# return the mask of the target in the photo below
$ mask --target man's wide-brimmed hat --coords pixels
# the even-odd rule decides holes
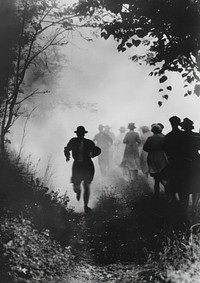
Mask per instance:
[[[180,125],[184,130],[184,128],[188,128],[188,127],[192,129],[194,129],[194,125],[193,127],[194,122],[188,118],[184,118],[182,122],[181,121]]]
[[[86,131],[84,126],[78,126],[76,131],[74,132],[77,133],[88,133],[88,131]]]
[[[129,123],[128,125],[128,129],[135,129],[136,128],[135,123]]]

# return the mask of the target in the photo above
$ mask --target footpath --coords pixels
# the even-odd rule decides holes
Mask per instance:
[[[152,270],[148,269],[142,269],[142,266],[131,264],[112,264],[104,266],[98,266],[88,263],[84,262],[80,262],[76,267],[74,267],[72,271],[63,279],[62,283],[100,283],[104,282],[115,283],[140,283],[138,282],[149,283],[154,281],[151,281],[150,271]],[[165,282],[163,281],[156,281],[159,282]],[[146,278],[149,277],[149,279]]]

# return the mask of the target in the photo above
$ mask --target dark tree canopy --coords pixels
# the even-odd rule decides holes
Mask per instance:
[[[199,81],[200,59],[200,0],[84,0],[80,0],[77,9],[80,16],[87,17],[91,17],[97,20],[101,29],[101,36],[106,39],[112,35],[118,42],[118,50],[122,52],[132,47],[145,46],[146,50],[144,55],[133,54],[131,58],[134,62],[144,61],[148,64],[155,67],[150,74],[159,76],[160,83],[167,81],[167,71],[180,72],[185,82],[186,91],[185,96],[192,93],[187,87],[192,83],[196,83]],[[194,87],[194,92],[199,96],[199,87]],[[173,89],[169,85],[167,91]],[[161,87],[160,92],[164,91]],[[168,95],[163,98],[167,99]]]

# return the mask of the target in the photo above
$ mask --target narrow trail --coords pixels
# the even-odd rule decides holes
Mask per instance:
[[[81,261],[78,265],[74,267],[72,271],[63,279],[62,283],[69,283],[67,282],[74,283],[100,283],[104,282],[115,283],[127,283],[152,282],[146,280],[143,275],[144,274],[144,270],[142,266],[131,264],[124,264],[120,263],[116,264],[111,264],[103,266],[98,266],[94,264],[88,263]],[[150,270],[146,270],[146,272],[148,271]]]

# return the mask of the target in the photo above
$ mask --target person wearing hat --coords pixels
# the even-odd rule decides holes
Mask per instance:
[[[181,142],[183,135],[183,131],[179,128],[181,121],[181,119],[180,118],[176,116],[173,116],[169,118],[169,121],[171,125],[172,129],[169,133],[166,134],[164,141],[164,150],[169,159],[170,160],[180,155],[180,148]]]
[[[120,165],[122,167],[124,174],[124,176],[127,176],[130,180],[134,180],[138,175],[138,170],[140,169],[139,154],[139,149],[138,147],[141,143],[141,141],[138,133],[136,132],[135,131],[135,123],[129,123],[128,126],[129,132],[127,132],[124,138],[123,143],[125,144],[125,148],[123,157],[122,161]]]
[[[173,116],[169,118],[169,121],[171,125],[172,130],[168,133],[165,135],[164,142],[164,149],[165,153],[167,156],[168,160],[168,164],[164,170],[163,171],[163,176],[167,181],[167,189],[169,193],[170,197],[170,201],[177,201],[177,195],[176,197],[177,192],[179,194],[182,189],[182,176],[183,154],[181,146],[183,137],[183,132],[180,128],[181,119],[177,116]]]
[[[139,148],[140,150],[140,162],[141,170],[145,176],[147,178],[148,178],[149,172],[149,170],[147,162],[147,158],[148,154],[147,152],[143,150],[144,143],[145,143],[148,137],[152,136],[152,132],[150,130],[148,126],[141,126],[140,129],[141,133],[140,134],[141,143]]]
[[[64,154],[66,158],[66,162],[70,160],[70,152],[72,152],[72,156],[74,160],[72,167],[72,175],[71,180],[73,184],[74,192],[76,193],[76,197],[79,202],[81,194],[81,184],[83,181],[84,195],[83,193],[84,207],[84,211],[87,213],[91,211],[91,208],[88,207],[88,205],[90,194],[90,185],[93,179],[95,171],[94,165],[91,159],[101,154],[101,149],[95,145],[94,141],[84,138],[85,134],[88,133],[83,126],[78,126],[76,131],[77,137],[73,137],[68,143],[64,150]]]
[[[154,124],[152,127],[151,132],[152,130],[153,135],[147,138],[146,142],[144,143],[143,150],[147,152],[148,153],[147,160],[150,175],[154,178],[154,192],[156,197],[160,196],[159,195],[160,189],[160,183],[165,187],[165,183],[160,177],[160,173],[167,165],[168,164],[167,157],[164,151],[164,136],[162,133],[162,129],[159,124]]]
[[[119,129],[119,133],[113,143],[113,157],[114,165],[119,166],[121,164],[125,148],[125,144],[123,142],[126,132],[126,128],[122,126]]]
[[[97,146],[101,149],[101,155],[98,156],[98,162],[101,174],[102,174],[102,176],[108,175],[107,174],[109,170],[110,160],[110,149],[113,143],[113,141],[111,137],[106,133],[105,134],[104,128],[105,128],[104,126],[100,124],[98,128],[99,129],[99,133],[98,133],[94,136],[93,140]]]
[[[192,194],[192,201],[194,209],[197,204],[199,198],[200,188],[199,183],[200,185],[200,157],[199,153],[200,147],[200,134],[193,131],[194,127],[194,122],[188,118],[184,118],[180,125],[183,130],[183,135],[181,143],[181,146],[183,154],[183,170],[182,170],[184,189],[182,193],[185,200],[185,204],[188,205],[189,198],[189,194]]]

